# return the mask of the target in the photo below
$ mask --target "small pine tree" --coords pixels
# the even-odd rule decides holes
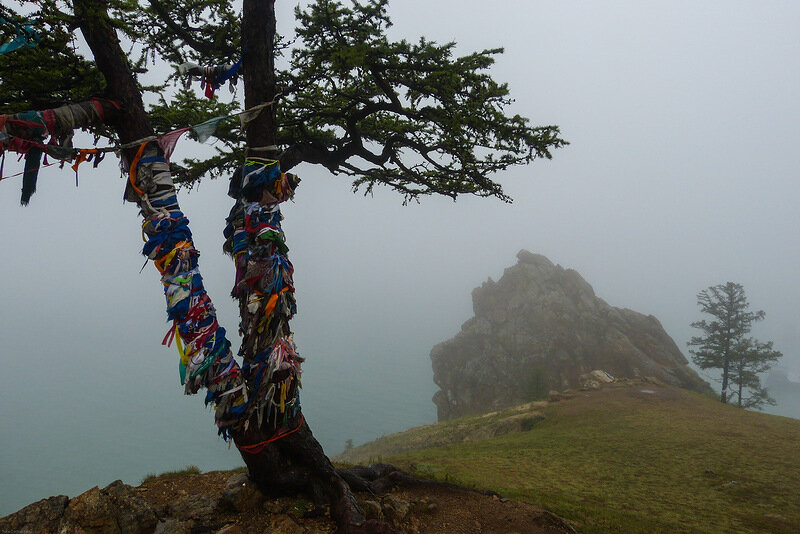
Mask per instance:
[[[772,363],[783,355],[774,349],[772,342],[763,343],[748,336],[754,323],[765,318],[765,311],[750,312],[743,285],[731,282],[721,285],[712,286],[698,293],[697,298],[701,311],[714,319],[693,322],[691,326],[702,331],[703,336],[694,336],[689,343],[693,361],[700,369],[721,369],[722,377],[721,402],[727,403],[732,395],[737,394],[738,407],[759,408],[765,404],[776,404],[761,384],[758,375],[769,369]],[[729,387],[732,383],[734,391],[730,394]]]

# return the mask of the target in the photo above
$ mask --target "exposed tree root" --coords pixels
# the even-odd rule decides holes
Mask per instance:
[[[349,468],[337,470],[353,490],[381,494],[396,486],[414,486],[437,487],[467,491],[489,496],[500,496],[496,492],[489,490],[484,490],[467,487],[447,482],[422,479],[414,477],[390,464],[379,463],[366,466],[354,466]]]
[[[309,495],[317,505],[327,504],[340,534],[396,534],[397,530],[388,524],[374,520],[367,521],[352,492],[357,491],[380,495],[397,486],[420,486],[462,490],[496,497],[497,492],[466,487],[448,482],[427,480],[416,478],[392,465],[383,463],[339,469],[334,467],[315,438],[305,422],[295,421],[299,426],[298,430],[280,439],[268,444],[256,454],[241,452],[251,478],[264,494],[275,497],[303,493]],[[234,436],[237,446],[263,442],[269,439],[270,429],[251,428]]]
[[[332,464],[304,420],[297,431],[269,444],[256,454],[240,452],[248,468],[250,476],[263,493],[272,496],[306,493],[318,504],[329,504],[331,517],[337,525],[340,534],[397,534],[396,530],[388,524],[373,520],[367,521],[356,500],[347,481]],[[236,445],[260,443],[270,438],[261,429],[251,428],[235,436]]]

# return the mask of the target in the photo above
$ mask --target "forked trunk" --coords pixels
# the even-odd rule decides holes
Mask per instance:
[[[186,344],[186,350],[180,349],[186,390],[192,394],[202,387],[208,388],[207,401],[216,405],[216,420],[222,434],[234,440],[255,482],[268,494],[310,493],[316,500],[331,504],[331,514],[342,532],[394,532],[389,526],[372,521],[366,523],[346,481],[333,467],[302,416],[299,403],[300,358],[293,349],[288,322],[294,312],[292,269],[287,257],[277,204],[291,196],[299,180],[280,171],[277,161],[275,109],[274,47],[275,27],[274,0],[245,0],[243,10],[243,69],[246,110],[266,105],[247,125],[247,159],[240,173],[232,179],[230,194],[237,200],[228,220],[226,249],[234,257],[236,272],[233,295],[239,299],[243,339],[241,355],[244,361],[241,369],[231,355],[225,333],[217,323],[213,305],[203,289],[187,219],[181,214],[168,166],[158,145],[151,139],[154,134],[133,75],[106,13],[106,4],[97,0],[75,0],[75,10],[82,32],[107,82],[108,96],[122,105],[123,119],[113,123],[123,144],[142,140],[123,152],[123,162],[133,172],[124,197],[138,204],[145,219],[144,228],[150,239],[144,250],[162,274],[170,318],[174,320],[174,335]]]

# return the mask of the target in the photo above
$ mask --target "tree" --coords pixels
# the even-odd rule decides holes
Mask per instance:
[[[532,127],[524,117],[506,114],[509,90],[486,74],[500,48],[454,58],[454,44],[394,42],[387,38],[387,0],[371,0],[348,7],[333,0],[317,0],[305,10],[297,9],[297,41],[293,44],[277,38],[274,0],[244,0],[241,14],[223,0],[149,0],[145,7],[129,0],[36,0],[16,11],[0,5],[3,40],[16,39],[21,22],[34,20],[41,41],[0,56],[2,131],[2,148],[26,154],[22,201],[27,204],[34,192],[42,154],[79,165],[82,160],[108,152],[74,149],[70,142],[74,128],[83,128],[111,142],[129,176],[124,198],[140,207],[147,241],[143,251],[162,275],[168,314],[174,325],[164,342],[175,340],[180,354],[182,381],[188,394],[206,388],[206,404],[213,404],[219,433],[237,445],[253,479],[269,494],[308,492],[331,505],[331,513],[342,532],[382,532],[389,527],[365,521],[351,493],[351,486],[376,491],[403,477],[387,466],[337,471],[324,454],[303,417],[299,401],[301,359],[290,337],[289,321],[295,311],[291,265],[280,223],[279,203],[292,197],[300,179],[286,171],[304,161],[350,177],[354,188],[367,193],[380,184],[400,192],[406,202],[427,194],[492,196],[510,201],[492,175],[513,165],[526,164],[565,144],[556,126]],[[187,219],[180,209],[175,182],[190,185],[203,177],[232,176],[229,194],[235,202],[225,228],[225,249],[234,259],[236,274],[232,295],[240,303],[241,366],[233,356],[209,295],[204,291]],[[169,162],[169,142],[184,129],[197,138],[200,123],[214,125],[222,146],[210,159]],[[237,69],[244,83],[244,104],[213,99],[213,90],[225,77],[236,79]],[[183,66],[155,85],[143,86],[138,78],[156,60]],[[178,86],[186,73],[203,77],[210,100]],[[73,38],[79,30],[92,54],[84,57]],[[240,113],[241,128],[220,122],[218,118]]]
[[[695,364],[702,369],[721,369],[722,375],[721,402],[727,403],[731,395],[728,391],[729,385],[733,384],[739,407],[750,408],[758,408],[765,404],[775,404],[762,386],[758,375],[769,369],[772,363],[783,355],[773,349],[773,342],[763,343],[748,336],[754,323],[765,319],[764,311],[751,312],[743,286],[730,281],[724,285],[712,286],[698,293],[697,298],[702,312],[711,315],[713,319],[693,322],[692,327],[700,329],[704,335],[692,337],[688,345],[698,348],[690,349]]]

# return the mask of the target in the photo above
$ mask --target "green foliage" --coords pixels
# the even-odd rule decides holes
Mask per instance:
[[[189,61],[207,65],[231,63],[238,60],[241,48],[240,33],[240,15],[232,3],[226,0],[148,0],[143,5],[137,0],[118,0],[112,3],[117,17],[129,38],[143,46],[142,55],[154,62],[160,60],[176,65]]]
[[[766,371],[783,354],[773,349],[772,342],[762,343],[748,336],[755,322],[763,320],[765,316],[764,311],[750,312],[743,285],[731,282],[721,285],[712,286],[698,293],[697,297],[700,308],[703,313],[710,315],[712,319],[693,322],[691,326],[702,331],[704,335],[692,337],[688,345],[696,348],[690,349],[694,363],[702,369],[722,369],[722,387],[721,400],[726,403],[729,399],[728,386],[730,381],[737,388],[732,392],[737,395],[739,407],[758,408],[764,404],[775,404],[761,385],[758,374]]]
[[[730,371],[731,381],[737,389],[733,392],[737,395],[738,405],[742,407],[760,409],[764,404],[775,405],[776,401],[769,395],[766,388],[761,385],[759,375],[769,370],[772,364],[780,358],[783,354],[773,349],[773,342],[762,343],[750,338],[745,338],[737,345],[733,363]]]
[[[204,176],[215,178],[222,176],[231,176],[244,159],[244,150],[239,140],[243,137],[238,120],[229,120],[219,122],[214,136],[217,141],[214,146],[215,155],[203,159],[189,158],[180,163],[172,162],[171,167],[174,182],[190,188]],[[154,127],[158,133],[165,133],[169,131],[199,124],[213,118],[232,114],[239,110],[238,102],[226,103],[216,99],[210,100],[204,97],[199,97],[190,89],[181,89],[168,101],[162,96],[157,104],[150,107],[149,112]],[[196,140],[195,131],[189,131],[186,135]]]
[[[196,465],[188,465],[181,470],[169,471],[159,474],[149,473],[142,479],[141,483],[144,484],[158,478],[173,478],[188,475],[194,475],[201,474],[201,470]]]
[[[495,81],[488,72],[501,48],[456,57],[454,43],[391,41],[385,33],[390,24],[386,0],[343,3],[332,0],[317,0],[306,9],[296,9],[297,39],[293,46],[276,42],[276,56],[291,48],[277,77],[281,97],[275,108],[279,123],[278,142],[284,149],[280,164],[284,171],[305,161],[351,177],[353,188],[368,193],[381,184],[402,193],[406,201],[423,195],[438,194],[454,198],[465,193],[511,201],[492,176],[514,165],[529,164],[537,158],[551,158],[551,150],[566,145],[556,126],[533,127],[526,118],[506,112],[512,103],[507,85]],[[237,109],[237,104],[210,103],[181,88],[176,69],[162,69],[163,61],[174,67],[188,60],[204,65],[232,63],[241,58],[241,14],[235,4],[222,0],[152,0],[142,3],[132,0],[112,0],[95,9],[106,8],[128,54],[132,71],[141,79],[149,66],[159,66],[148,73],[148,86],[140,82],[140,90],[156,95],[158,102],[149,109],[155,128],[161,132],[193,124],[222,112]],[[66,0],[37,0],[25,3],[16,15],[10,8],[0,8],[2,15],[21,17],[23,12],[39,17],[45,39],[40,46],[0,57],[0,111],[13,112],[43,108],[102,94],[104,81],[91,61],[83,57],[72,41],[79,22]],[[223,125],[214,157],[186,160],[176,167],[177,182],[191,185],[204,176],[228,175],[242,162],[244,137],[236,128]],[[166,72],[159,81],[151,81],[157,72]]]
[[[318,0],[306,10],[296,9],[300,46],[293,51],[290,68],[280,75],[287,85],[285,104],[279,108],[280,140],[290,147],[289,154],[301,160],[322,164],[332,171],[353,176],[353,186],[369,192],[377,185],[386,185],[402,193],[407,199],[434,193],[453,197],[465,193],[509,199],[498,184],[489,177],[513,165],[530,163],[537,157],[551,158],[550,149],[565,145],[556,126],[531,127],[525,118],[504,113],[511,102],[507,85],[495,82],[486,72],[502,49],[486,50],[461,57],[453,57],[454,42],[441,45],[422,39],[417,43],[389,41],[384,30],[391,25],[386,8],[388,0],[373,0],[363,3],[354,2],[351,8],[333,0]]]
[[[18,2],[24,8],[14,12],[8,4],[0,5],[0,16],[10,21],[35,20],[35,28],[41,40],[37,46],[23,48],[0,56],[0,113],[9,114],[35,109],[45,109],[83,100],[102,94],[105,84],[104,79],[93,63],[79,54],[74,36],[74,19],[62,11],[63,6],[53,0],[40,0],[36,2]],[[0,43],[8,41],[16,35],[12,24],[0,24]]]

